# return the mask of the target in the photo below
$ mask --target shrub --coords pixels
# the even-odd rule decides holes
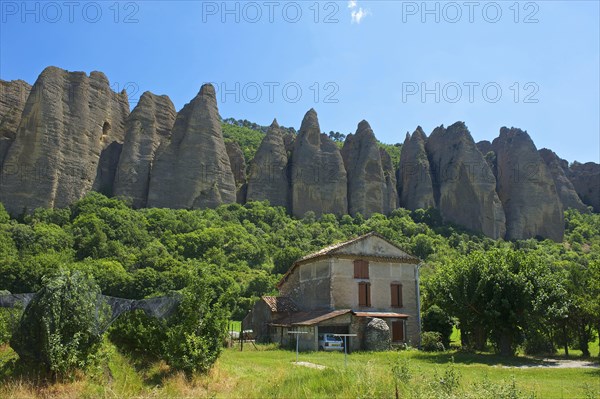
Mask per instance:
[[[100,288],[89,275],[76,271],[60,270],[54,277],[43,277],[42,287],[26,308],[19,324],[9,343],[24,363],[40,367],[57,375],[62,375],[76,368],[85,368],[99,348],[101,340],[99,325],[110,310],[99,306]]]
[[[21,309],[17,308],[0,308],[0,344],[8,343],[17,326],[21,313]],[[2,292],[0,290],[0,295]]]
[[[442,338],[440,332],[435,332],[430,331],[421,333],[421,339],[422,349],[426,351],[444,351],[445,347],[442,342]]]
[[[180,291],[181,301],[176,312],[166,320],[161,320],[149,317],[142,312],[138,311],[125,315],[119,319],[111,329],[110,339],[122,348],[158,359],[164,360],[174,369],[188,373],[208,371],[220,355],[227,333],[227,322],[230,316],[223,308],[219,302],[211,303],[215,291],[210,288],[205,279],[196,277],[187,287]]]
[[[454,324],[452,320],[446,312],[436,305],[431,305],[423,314],[422,321],[423,331],[440,333],[442,342],[447,349],[450,344],[450,337],[452,333],[453,324]]]
[[[528,355],[538,355],[542,354],[547,355],[551,355],[556,353],[556,349],[552,341],[552,339],[539,332],[535,331],[529,331],[526,335],[523,345],[524,352]]]
[[[211,291],[204,281],[198,279],[182,291],[182,299],[177,313],[169,320],[162,355],[169,365],[178,370],[182,370],[189,374],[193,372],[207,372],[217,359],[223,348],[223,343],[226,337],[227,323],[229,316],[226,311],[222,309],[218,303],[211,306],[210,302],[211,296]]]

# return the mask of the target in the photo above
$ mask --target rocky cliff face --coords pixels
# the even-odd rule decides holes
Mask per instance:
[[[290,133],[283,134],[283,138],[285,149],[289,155],[290,155],[294,148],[296,136],[295,135]]]
[[[179,112],[174,125],[170,142],[159,148],[151,174],[148,198],[148,206],[181,209],[212,208],[236,201],[236,185],[223,139],[214,86],[206,83],[201,89],[198,95]]]
[[[427,138],[420,125],[412,135],[407,134],[406,138],[402,147],[400,159],[400,166],[398,171],[399,201],[401,206],[410,210],[425,209],[436,206],[433,194],[433,187],[428,157],[425,148]]]
[[[288,157],[284,137],[276,120],[274,120],[260,145],[254,158],[251,163],[248,178],[247,201],[259,201],[268,200],[271,205],[276,206],[282,206],[291,209],[290,198],[290,185],[288,177]]]
[[[101,152],[96,174],[92,187],[92,191],[98,192],[110,197],[114,195],[114,184],[120,157],[123,149],[123,144],[114,140]]]
[[[492,145],[490,141],[486,140],[478,141],[476,145],[477,147],[484,157],[490,152],[493,151]]]
[[[568,170],[568,163],[558,157],[556,153],[548,149],[542,149],[538,152],[551,174],[560,200],[564,210],[571,208],[576,209],[582,212],[587,212],[588,210],[579,197],[573,185],[566,175],[565,169]]]
[[[30,85],[22,80],[6,81],[0,80],[0,167],[2,166],[4,157],[15,138],[23,110],[31,89]]]
[[[347,136],[341,152],[347,174],[348,188],[348,210],[351,215],[361,214],[367,218],[374,213],[386,213],[389,208],[389,201],[388,182],[385,177],[381,155],[376,138],[368,122],[364,121],[359,123],[355,136],[351,134]]]
[[[175,107],[168,96],[159,96],[149,92],[144,92],[137,105],[127,119],[125,139],[121,155],[118,164],[114,186],[114,195],[130,199],[133,208],[142,208],[146,206],[149,186],[150,174],[156,152],[161,144],[170,138],[176,115]]]
[[[568,175],[577,193],[584,204],[592,206],[595,212],[600,212],[600,164],[591,162],[585,163],[574,162],[569,168]]]
[[[321,133],[316,112],[312,109],[305,114],[302,125],[294,144],[294,148],[292,157],[291,174],[292,191],[291,195],[292,203],[292,212],[295,216],[302,217],[307,211],[312,211],[316,214],[330,213],[341,215],[348,213],[347,188],[347,177],[340,152],[334,142]]]
[[[247,190],[246,163],[244,155],[242,150],[237,142],[229,141],[225,143],[225,144],[236,186],[236,201],[241,204],[246,203],[246,194]]]
[[[501,203],[495,190],[496,184],[494,176],[483,156],[476,146],[467,128],[463,122],[457,122],[446,129],[442,127],[436,128],[427,141],[426,148],[433,173],[434,198],[444,219],[464,226],[474,231],[481,232],[492,238],[502,238],[505,233],[505,215]]]
[[[404,141],[399,169],[395,171],[388,153],[381,149],[368,123],[362,120],[355,134],[348,135],[341,153],[333,141],[321,133],[316,111],[311,110],[305,115],[298,136],[293,129],[283,130],[274,120],[250,165],[248,175],[242,150],[236,142],[224,143],[214,88],[210,85],[203,86],[198,95],[177,114],[168,97],[145,92],[131,115],[126,95],[113,92],[106,77],[101,72],[81,73],[50,67],[44,70],[32,87],[22,81],[0,82],[0,200],[13,216],[38,207],[64,207],[78,200],[91,190],[132,199],[133,207],[206,208],[228,203],[267,200],[273,205],[282,206],[299,218],[309,211],[319,215],[325,213],[370,215],[376,212],[387,214],[399,206],[412,210],[431,207],[438,208],[444,219],[494,238],[524,239],[538,236],[560,241],[564,230],[563,209],[574,208],[585,213],[588,205],[600,213],[600,164],[574,162],[571,167],[550,150],[537,150],[527,133],[520,130],[503,128],[495,142],[483,141],[475,144],[464,123],[458,122],[448,128],[438,127],[428,138],[420,127]]]
[[[390,155],[382,148],[379,148],[383,172],[384,183],[383,194],[383,198],[384,202],[383,207],[383,213],[387,215],[399,207],[398,198],[398,192],[396,174]]]
[[[99,72],[93,72],[88,76],[82,72],[70,72],[54,67],[48,67],[41,74],[32,88],[24,108],[16,137],[5,158],[2,180],[0,184],[0,199],[11,214],[16,214],[39,207],[64,207],[83,197],[92,187],[96,178],[101,155],[113,142],[122,143],[124,137],[125,121],[130,111],[126,93],[118,94],[112,91],[105,75]]]
[[[502,202],[506,216],[507,231],[506,239],[524,239],[538,236],[549,238],[556,241],[562,241],[564,231],[563,210],[552,176],[527,133],[519,129],[502,127],[500,131],[500,136],[494,140],[492,144],[496,157],[497,192]]]

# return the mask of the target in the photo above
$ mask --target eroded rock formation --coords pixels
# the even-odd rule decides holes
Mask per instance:
[[[497,192],[505,210],[506,218],[506,239],[525,239],[535,237],[543,237],[558,241],[562,240],[564,231],[563,210],[552,176],[538,152],[533,142],[527,133],[519,129],[502,127],[500,131],[500,136],[494,140],[492,144],[496,157]]]
[[[559,241],[563,235],[563,209],[573,208],[586,213],[587,205],[600,212],[600,164],[575,162],[570,166],[550,150],[537,150],[527,133],[517,129],[502,128],[499,137],[492,143],[485,140],[475,144],[464,123],[458,122],[448,128],[438,127],[428,138],[420,127],[405,138],[399,168],[396,172],[389,154],[380,147],[368,123],[362,120],[355,134],[349,135],[341,152],[333,141],[321,132],[316,112],[311,109],[305,116],[297,136],[294,129],[282,129],[274,120],[250,165],[247,176],[243,149],[235,142],[224,143],[214,88],[210,85],[203,86],[198,95],[177,114],[168,97],[145,92],[130,115],[126,93],[113,93],[106,77],[101,72],[70,72],[50,66],[44,70],[32,87],[22,81],[0,82],[0,200],[11,214],[17,215],[38,207],[64,207],[78,200],[91,190],[131,199],[133,207],[204,208],[228,203],[266,200],[301,217],[307,212],[370,215],[376,212],[388,214],[400,205],[410,210],[437,207],[444,219],[494,238],[520,239],[543,237]]]
[[[159,148],[151,173],[148,198],[148,206],[181,209],[214,208],[222,204],[236,202],[236,185],[224,142],[214,87],[206,83],[195,98],[178,113],[172,132],[171,140]]]
[[[243,152],[238,143],[233,141],[227,141],[225,144],[230,163],[236,186],[236,201],[241,204],[246,203],[246,194],[247,190],[246,163]]]
[[[15,138],[23,110],[31,89],[29,84],[21,80],[6,81],[0,80],[0,167],[2,166],[4,157]]]
[[[568,165],[567,161],[561,159],[552,151],[546,148],[539,150],[540,156],[545,163],[552,176],[558,195],[564,210],[571,208],[576,209],[582,212],[587,212],[588,210],[579,197],[573,185],[566,175],[565,169],[568,170]]]
[[[10,147],[5,157],[0,186],[0,199],[11,214],[17,214],[39,207],[64,207],[78,200],[91,190],[97,175],[101,155],[113,142],[122,143],[129,106],[126,93],[117,94],[111,90],[108,79],[100,72],[92,72],[89,76],[82,72],[70,72],[54,67],[48,67],[41,74],[32,88],[24,107],[14,143]]]
[[[600,164],[592,162],[584,163],[574,162],[569,168],[568,175],[576,191],[584,204],[592,206],[595,212],[600,212]]]
[[[502,205],[495,190],[496,184],[494,176],[483,156],[477,148],[469,131],[463,122],[457,122],[446,129],[439,127],[432,132],[426,144],[426,148],[433,173],[432,179],[434,191],[434,199],[444,219],[494,238],[504,237],[505,231],[505,216]]]
[[[368,122],[363,120],[358,126],[356,134],[347,136],[341,152],[347,174],[348,188],[348,210],[351,215],[361,214],[367,218],[374,213],[388,213],[390,206],[390,188],[395,191],[395,186],[391,188],[392,181],[386,178],[383,167],[382,156],[375,136]],[[392,161],[388,160],[388,169]]]
[[[400,161],[400,166],[398,171],[399,201],[401,206],[410,210],[425,209],[435,206],[429,160],[425,148],[427,137],[419,125],[412,136],[407,133],[401,152]]]
[[[313,211],[317,215],[328,213],[340,215],[348,213],[347,188],[347,177],[340,151],[334,142],[321,132],[316,111],[312,109],[306,113],[294,144],[294,148],[292,157],[291,174],[292,192],[291,196],[292,204],[292,213],[299,218],[309,211]]]
[[[274,120],[267,132],[265,137],[261,143],[254,158],[251,162],[248,178],[247,201],[259,201],[268,200],[271,205],[276,206],[283,206],[290,210],[290,185],[288,177],[288,157],[284,137],[276,120]]]
[[[384,174],[384,181],[383,198],[384,202],[383,207],[383,213],[387,215],[398,208],[398,192],[396,176],[396,172],[391,158],[387,151],[380,147],[380,154],[383,172]]]
[[[114,186],[114,195],[130,199],[133,208],[142,208],[146,206],[149,186],[150,175],[156,152],[161,144],[170,138],[176,115],[175,107],[168,96],[159,96],[149,92],[145,92],[127,119],[125,139],[122,152],[119,161]]]

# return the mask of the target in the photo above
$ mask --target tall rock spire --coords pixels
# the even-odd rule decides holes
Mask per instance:
[[[176,116],[175,108],[169,97],[156,95],[150,92],[144,92],[139,102],[127,119],[125,140],[119,162],[114,187],[114,195],[130,199],[134,208],[141,208],[147,206],[147,200],[151,170],[156,152],[162,143],[169,140]]]
[[[288,176],[288,156],[284,141],[284,137],[276,118],[269,128],[257,151],[255,156],[250,165],[250,169],[248,177],[247,201],[259,201],[268,200],[271,205],[276,206],[284,206],[287,210],[291,209],[290,198],[290,186]]]
[[[292,190],[291,194],[292,204],[292,211],[295,216],[302,217],[306,212],[311,211],[318,215],[325,213],[332,213],[338,215],[346,214],[348,210],[347,201],[347,178],[340,152],[335,143],[325,135],[321,133],[316,111],[312,108],[306,114],[302,122],[301,128],[294,144],[292,159],[291,174]]]
[[[236,186],[223,138],[214,87],[210,83],[202,86],[199,94],[178,113],[169,143],[164,143],[158,151],[151,175],[148,198],[148,206],[182,209],[213,208],[226,203],[236,203]]]

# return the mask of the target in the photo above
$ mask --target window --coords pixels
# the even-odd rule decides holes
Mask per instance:
[[[355,260],[354,263],[354,278],[364,279],[368,279],[369,277],[369,262],[364,260]]]
[[[359,307],[369,307],[371,306],[370,297],[370,283],[362,282],[358,284],[359,294]]]
[[[402,285],[398,283],[392,283],[391,286],[391,307],[401,308],[403,306],[402,295]]]

